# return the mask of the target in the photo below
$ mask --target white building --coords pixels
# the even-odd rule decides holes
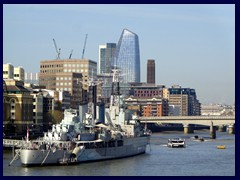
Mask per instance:
[[[7,64],[3,64],[3,79],[13,79],[14,75],[14,68],[12,64],[8,63]]]

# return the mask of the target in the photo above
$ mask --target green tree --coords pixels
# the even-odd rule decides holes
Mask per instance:
[[[64,116],[63,117],[63,112],[59,110],[53,110],[49,111],[49,112],[52,119],[52,123],[55,124],[56,124],[60,123]]]

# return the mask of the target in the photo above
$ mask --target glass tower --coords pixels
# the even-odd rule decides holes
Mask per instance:
[[[99,72],[100,74],[105,73],[112,73],[112,66],[115,54],[116,47],[116,43],[108,43],[105,45],[100,45],[99,48]]]
[[[134,33],[130,31],[127,29],[123,29],[121,36],[117,45],[116,52],[116,57],[114,61],[114,65],[116,65],[121,71],[122,76],[123,74],[123,79],[122,83],[136,82],[140,82],[140,58],[139,43],[138,36]]]

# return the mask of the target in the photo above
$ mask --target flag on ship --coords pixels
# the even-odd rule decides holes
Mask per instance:
[[[29,127],[27,125],[27,132],[26,141],[29,142]]]

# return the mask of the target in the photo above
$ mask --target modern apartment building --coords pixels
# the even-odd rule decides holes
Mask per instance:
[[[139,40],[137,34],[134,33],[127,29],[123,29],[122,33],[117,45],[116,50],[116,57],[114,61],[114,65],[116,65],[120,70],[123,77],[122,83],[136,82],[140,82],[140,57],[139,44]]]
[[[3,79],[13,79],[14,75],[14,66],[12,64],[8,63],[7,64],[3,64]]]
[[[14,79],[19,81],[23,81],[24,83],[25,77],[25,73],[23,68],[21,67],[14,67]]]
[[[3,79],[14,79],[18,81],[23,81],[24,83],[25,76],[24,69],[21,67],[14,67],[12,64],[8,63],[7,64],[3,64]]]
[[[147,83],[150,84],[155,84],[155,60],[151,59],[150,58],[147,62]]]

